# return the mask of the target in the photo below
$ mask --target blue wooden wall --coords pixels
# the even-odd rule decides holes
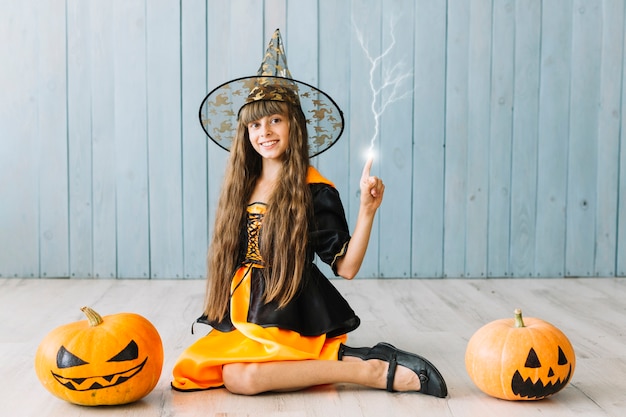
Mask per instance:
[[[389,78],[407,75],[399,89],[407,95],[394,101],[390,88],[382,91],[373,108],[391,102],[381,117],[374,173],[384,178],[387,189],[360,277],[541,277],[626,275],[626,146],[622,146],[626,116],[624,74],[625,3],[621,0],[298,0],[21,0],[0,3],[0,277],[163,278],[199,278],[205,275],[205,256],[227,153],[206,140],[197,119],[197,108],[208,90],[230,79],[255,73],[272,31],[281,27],[291,73],[298,79],[322,87],[340,104],[348,120],[343,139],[330,151],[313,160],[320,170],[337,184],[353,226],[358,206],[358,180],[376,122],[371,110],[370,63],[357,36],[374,58],[384,55],[372,75],[376,87]]]

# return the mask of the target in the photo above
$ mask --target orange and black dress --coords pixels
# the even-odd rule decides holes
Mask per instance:
[[[347,333],[357,328],[361,322],[344,298],[321,272],[313,262],[315,253],[335,270],[335,261],[345,253],[350,237],[343,207],[337,191],[332,184],[311,167],[307,178],[312,195],[313,207],[313,223],[310,227],[307,262],[303,284],[297,296],[285,307],[278,309],[274,302],[265,303],[263,299],[264,283],[261,274],[264,264],[259,252],[259,232],[266,206],[261,203],[250,204],[247,209],[247,222],[241,245],[240,265],[233,275],[231,286],[231,297],[227,316],[222,322],[209,322],[205,316],[197,320],[212,326],[212,330],[185,350],[178,359],[173,370],[172,388],[179,390],[191,391],[223,387],[222,366],[231,363],[241,363],[298,360],[337,360],[339,346],[347,341]]]

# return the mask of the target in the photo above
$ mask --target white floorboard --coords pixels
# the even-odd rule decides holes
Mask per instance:
[[[402,416],[406,415],[467,416],[623,416],[626,410],[626,278],[554,279],[418,280],[375,280],[333,281],[362,319],[362,326],[350,335],[350,346],[369,346],[384,340],[404,349],[422,354],[437,365],[447,380],[450,397],[442,399],[416,394],[394,394],[348,385],[324,386],[287,394],[268,394],[251,397],[233,395],[222,389],[207,392],[181,393],[170,390],[171,369],[179,353],[205,330],[196,325],[196,335],[190,334],[190,325],[200,313],[204,291],[203,280],[74,280],[0,279],[0,416],[81,416],[104,415],[129,416],[215,416],[226,417],[261,416]],[[53,397],[38,382],[33,365],[34,353],[41,339],[54,327],[84,318],[78,308],[87,304],[103,315],[131,311],[145,316],[158,328],[164,342],[165,360],[162,376],[153,392],[137,403],[116,407],[83,407],[70,404]],[[465,371],[464,356],[467,341],[478,328],[490,321],[511,316],[514,308],[521,308],[527,317],[539,317],[556,325],[570,338],[577,355],[577,366],[570,384],[554,396],[540,401],[510,402],[488,397],[476,388]]]

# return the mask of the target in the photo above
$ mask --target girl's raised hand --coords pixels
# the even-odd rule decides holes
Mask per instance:
[[[373,158],[368,158],[364,167],[360,181],[361,199],[361,205],[365,208],[375,210],[381,205],[385,187],[381,179],[375,176],[371,176],[370,172],[373,161]]]

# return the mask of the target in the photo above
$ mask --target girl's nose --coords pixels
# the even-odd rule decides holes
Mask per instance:
[[[269,122],[264,122],[262,125],[261,131],[264,136],[266,136],[269,134],[271,134],[271,126]]]

